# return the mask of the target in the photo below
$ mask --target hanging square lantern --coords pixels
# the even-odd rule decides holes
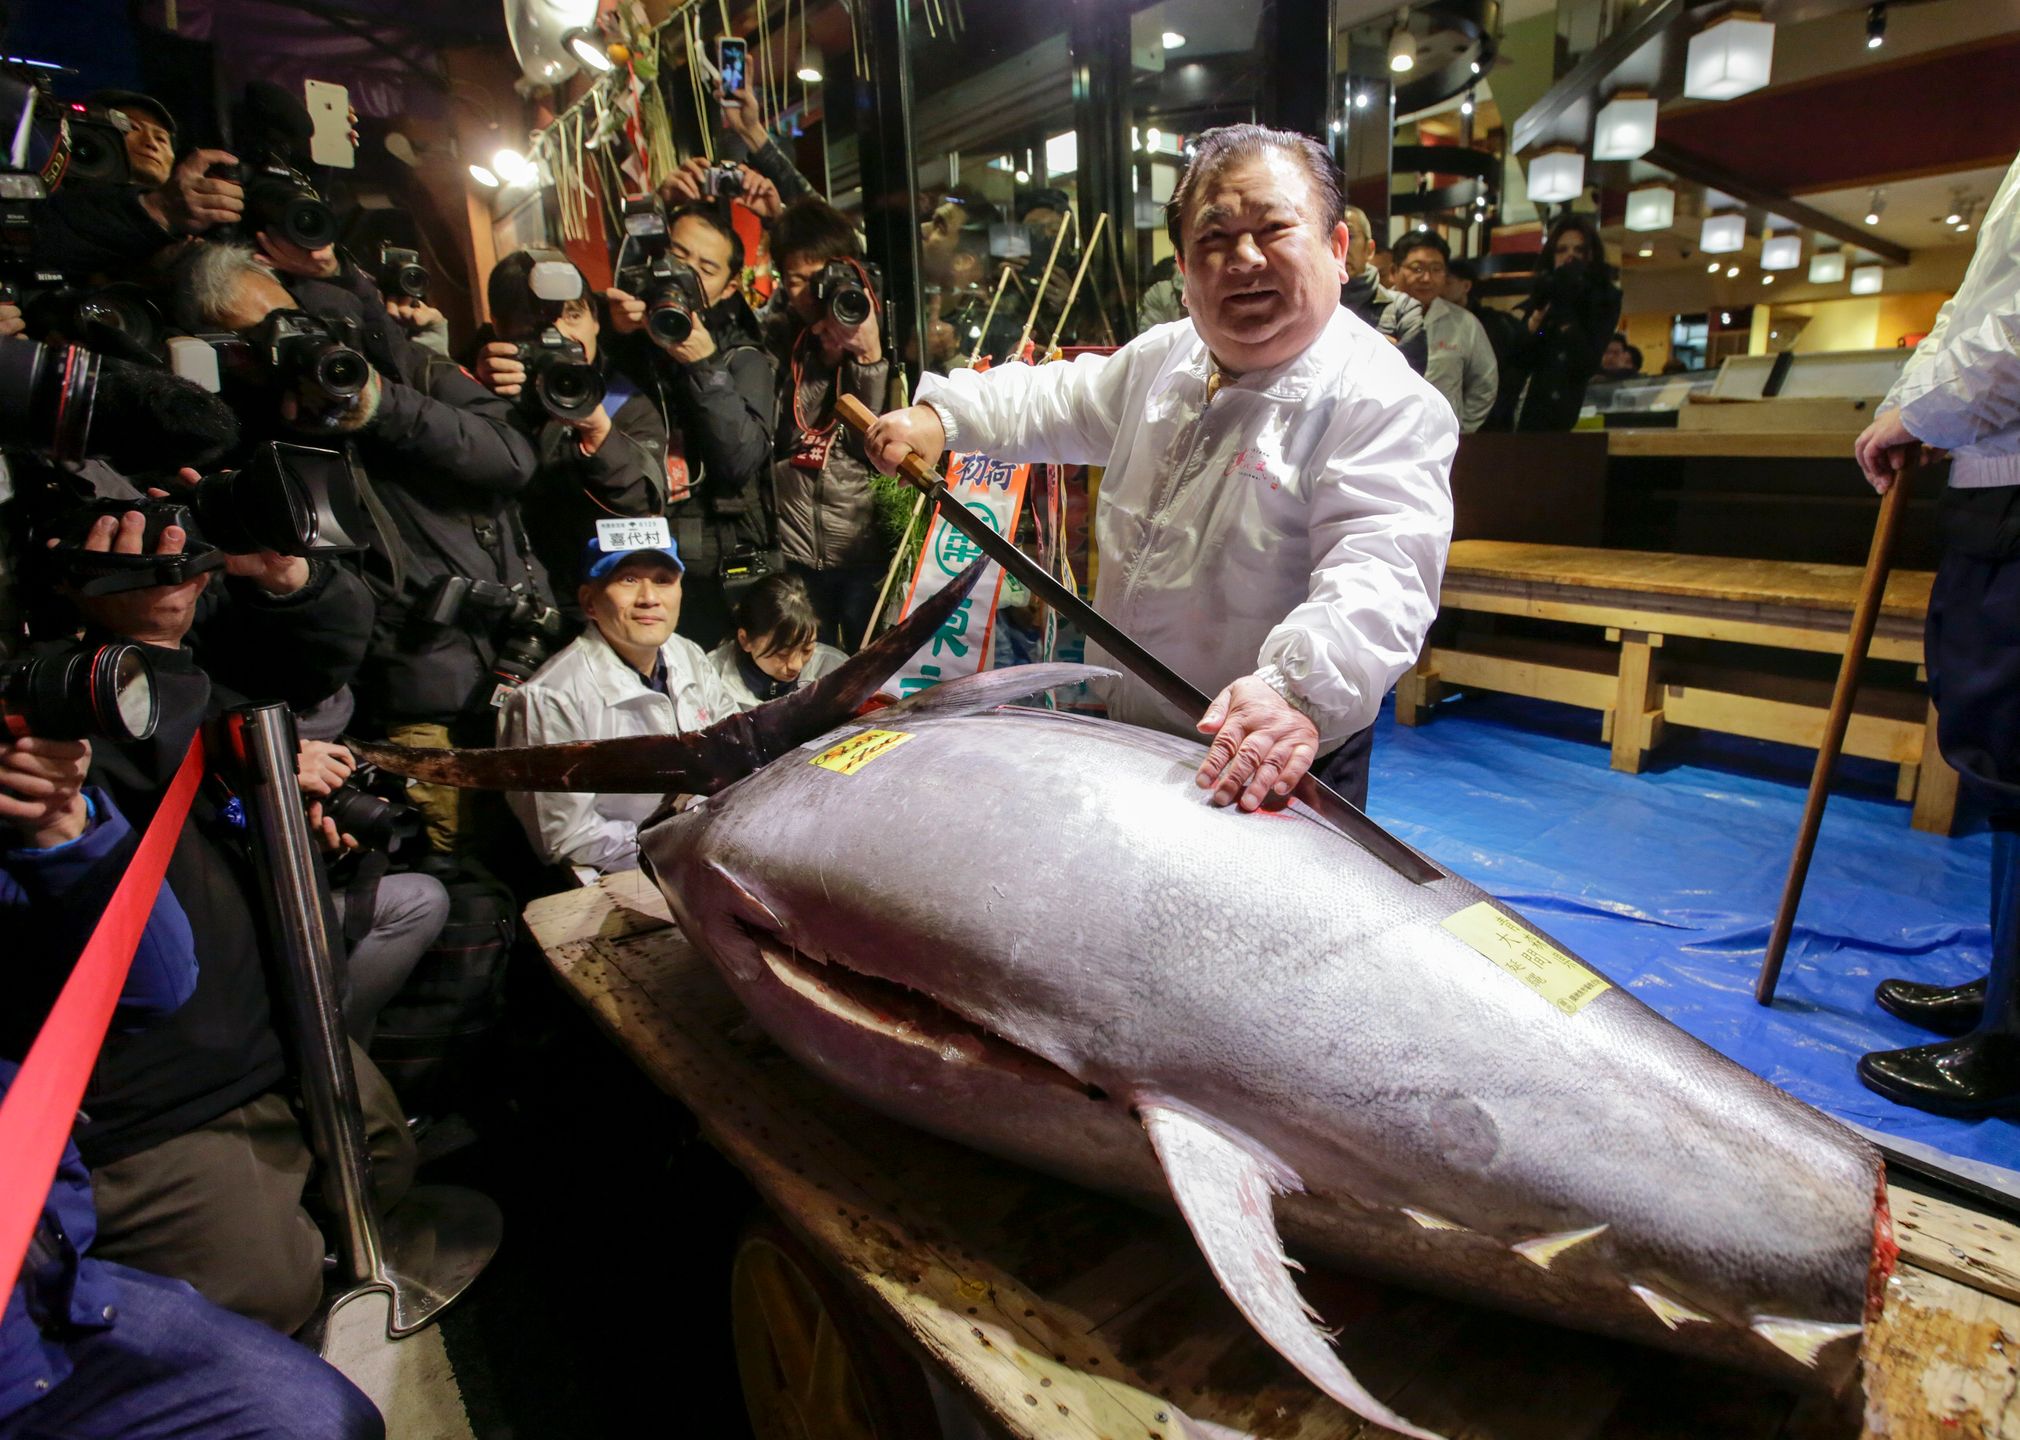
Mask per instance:
[[[1631,191],[1627,199],[1625,225],[1628,230],[1640,232],[1669,230],[1673,225],[1675,218],[1676,192],[1668,186],[1648,186]]]
[[[1639,158],[1652,148],[1655,140],[1658,101],[1637,95],[1621,95],[1614,98],[1599,111],[1596,122],[1592,158],[1596,161],[1624,161]]]
[[[1531,200],[1547,203],[1560,203],[1579,197],[1584,191],[1585,156],[1575,149],[1560,147],[1539,153],[1530,160],[1528,172],[1528,193]]]
[[[1844,281],[1846,270],[1846,263],[1843,251],[1819,252],[1812,256],[1808,271],[1808,281],[1818,284],[1834,284]]]
[[[1684,97],[1705,100],[1729,100],[1766,86],[1770,81],[1775,25],[1737,12],[1711,24],[1691,39],[1687,51]]]
[[[1802,262],[1802,238],[1796,234],[1780,234],[1766,237],[1762,242],[1760,263],[1763,270],[1772,271],[1794,269]]]
[[[1699,247],[1707,254],[1735,253],[1744,247],[1746,232],[1745,215],[1734,213],[1707,216],[1703,221]]]
[[[1879,293],[1882,288],[1883,267],[1875,265],[1857,267],[1851,272],[1850,292],[1855,295],[1867,295]]]

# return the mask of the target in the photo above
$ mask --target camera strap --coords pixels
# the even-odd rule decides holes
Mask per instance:
[[[839,383],[840,367],[831,374],[825,405],[829,418],[824,426],[816,427],[804,415],[800,401],[804,375],[800,353],[813,328],[802,328],[793,345],[790,360],[791,395],[792,411],[795,427],[795,443],[788,461],[793,468],[817,474],[824,468],[840,429],[840,419],[834,414],[833,402]]]
[[[91,935],[0,1104],[0,1154],[8,1157],[9,1183],[0,1189],[0,1295],[11,1293],[32,1240],[85,1091],[186,818],[206,768],[202,732],[198,730]]]

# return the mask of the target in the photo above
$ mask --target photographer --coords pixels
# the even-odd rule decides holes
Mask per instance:
[[[501,261],[488,279],[488,297],[497,339],[479,346],[474,369],[480,382],[517,406],[520,421],[534,436],[540,467],[520,502],[537,552],[550,574],[568,574],[599,517],[660,515],[665,512],[669,479],[667,428],[654,383],[641,388],[606,363],[595,313],[579,271],[557,251],[518,251]],[[542,298],[539,290],[573,294],[569,299]]]
[[[395,742],[436,747],[490,734],[493,693],[532,674],[564,630],[516,502],[536,469],[533,445],[513,424],[511,403],[489,392],[459,367],[401,338],[362,342],[372,362],[358,380],[344,360],[343,384],[333,384],[334,330],[362,325],[362,303],[354,296],[322,295],[315,318],[296,310],[288,292],[243,248],[205,245],[178,267],[177,317],[192,330],[229,330],[247,340],[257,362],[238,381],[237,400],[249,430],[263,424],[354,446],[386,515],[365,568],[379,606],[371,649],[357,682],[363,712]],[[468,791],[417,785],[409,793],[427,814],[430,844],[447,853],[470,831]]]
[[[787,566],[804,579],[822,623],[822,638],[834,638],[843,650],[854,651],[868,625],[885,561],[877,536],[872,471],[857,435],[842,425],[834,410],[839,394],[853,394],[874,412],[883,410],[890,366],[883,347],[882,316],[851,224],[821,200],[805,200],[788,207],[772,234],[772,247],[781,285],[767,334],[779,371],[778,429],[772,474],[781,549]]]
[[[170,1414],[183,1433],[230,1433],[253,1440],[312,1437],[318,1440],[379,1440],[385,1428],[371,1402],[335,1369],[285,1337],[212,1304],[184,1283],[108,1261],[93,1244],[97,1225],[89,1175],[74,1143],[66,1143],[21,1271],[0,1318],[0,1440],[59,1434],[93,1440],[159,1433],[152,1422]],[[105,790],[85,783],[92,756],[90,743],[30,737],[0,744],[0,911],[28,964],[9,966],[4,1014],[12,1021],[0,1050],[0,1096],[12,1085],[24,1052],[98,919],[138,838]],[[190,999],[200,979],[195,940],[171,883],[158,890],[124,982],[113,1024],[117,1032],[141,1028],[172,1013]]]
[[[1517,309],[1526,322],[1509,357],[1520,397],[1515,401],[1514,428],[1519,431],[1569,431],[1575,424],[1582,408],[1587,383],[1596,372],[1619,320],[1623,294],[1612,281],[1598,224],[1590,214],[1565,213],[1550,226],[1531,294]]]
[[[299,1327],[320,1300],[325,1242],[300,1203],[310,1164],[274,1022],[258,922],[261,904],[240,812],[225,781],[211,776],[200,788],[168,863],[168,883],[184,907],[201,963],[194,992],[176,1012],[140,1034],[108,1036],[86,1095],[75,1139],[98,1191],[99,1256],[189,1281],[209,1299],[286,1332]],[[83,622],[86,641],[124,640],[141,646],[153,667],[160,722],[149,739],[94,744],[89,777],[136,826],[151,817],[197,730],[242,700],[201,668],[184,640],[217,578],[204,566],[222,559],[224,599],[235,613],[239,639],[219,650],[259,675],[262,692],[307,701],[333,690],[366,649],[370,629],[356,580],[326,562],[261,554],[222,557],[194,548],[194,537],[152,502],[81,506],[48,529],[36,553]],[[413,1152],[397,1102],[362,1052],[354,1050],[382,1206],[398,1198],[411,1176]]]
[[[683,633],[702,646],[713,646],[729,629],[726,572],[762,568],[771,542],[761,494],[763,476],[772,454],[775,395],[772,367],[739,286],[745,260],[743,245],[716,204],[687,204],[664,217],[662,238],[655,230],[655,215],[628,201],[629,254],[639,257],[619,269],[619,287],[608,292],[613,328],[628,339],[615,349],[620,368],[642,387],[663,379],[671,429],[681,437],[691,482],[683,486],[674,465],[666,512],[688,569]]]

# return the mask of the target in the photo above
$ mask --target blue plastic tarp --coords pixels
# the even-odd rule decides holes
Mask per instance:
[[[1596,712],[1478,693],[1446,700],[1422,727],[1398,727],[1385,707],[1373,754],[1370,813],[1399,836],[1509,904],[1682,1028],[1768,1080],[1842,1120],[1980,1164],[2020,1168],[2020,1121],[1944,1119],[1892,1104],[1859,1084],[1853,1066],[1862,1053],[1937,1040],[1878,1009],[1874,986],[1890,975],[1947,984],[1985,974],[1989,952],[1989,837],[1969,811],[1953,839],[1913,831],[1907,806],[1893,799],[1894,768],[1858,759],[1841,762],[1774,1005],[1760,1008],[1752,995],[1801,816],[1813,751],[1698,732],[1673,732],[1639,775],[1612,771]]]

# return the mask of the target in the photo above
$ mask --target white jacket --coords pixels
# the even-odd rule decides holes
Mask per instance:
[[[2020,484],[2020,159],[2016,159],[1992,200],[1980,226],[1976,250],[1958,291],[1941,309],[1931,329],[1897,379],[1881,408],[1898,407],[1904,424],[1922,443],[1952,452],[1950,485],[1965,488]]]
[[[1237,678],[1274,665],[1315,717],[1326,749],[1369,726],[1392,682],[1415,661],[1433,617],[1453,520],[1448,480],[1458,431],[1451,409],[1380,334],[1341,309],[1306,353],[1280,367],[1226,382],[1208,405],[1209,353],[1189,319],[1147,330],[1115,355],[925,377],[917,394],[944,418],[951,447],[1007,460],[1106,465],[1099,492],[1097,609],[1210,697]],[[1111,717],[1195,738],[1198,715],[1185,715],[1127,676],[1107,695]]]
[[[1448,400],[1464,433],[1477,431],[1493,409],[1499,387],[1498,364],[1483,324],[1467,310],[1440,297],[1434,298],[1425,318],[1427,353],[1425,378]]]
[[[689,732],[705,728],[738,710],[710,659],[692,642],[675,634],[662,647],[670,696],[653,691],[592,625],[508,696],[497,719],[500,746],[527,746]],[[507,799],[539,854],[549,862],[591,867],[600,873],[637,867],[637,826],[660,804],[660,794],[508,793]]]
[[[741,674],[738,662],[739,647],[733,636],[708,653],[708,659],[719,674],[726,691],[738,710],[750,710],[762,703]],[[816,643],[814,654],[799,675],[799,684],[806,684],[833,670],[849,658],[843,651],[823,643]]]

